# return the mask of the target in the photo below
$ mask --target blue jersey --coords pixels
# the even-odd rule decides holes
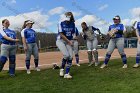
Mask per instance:
[[[77,28],[75,28],[75,35],[78,36],[79,36],[79,32]]]
[[[25,37],[26,41],[27,44],[31,43],[35,43],[36,41],[36,33],[33,29],[29,28],[26,28],[22,30],[21,35],[23,37]]]
[[[75,32],[75,23],[73,22],[71,22],[67,24],[66,21],[64,21],[59,24],[58,37],[56,38],[61,39],[60,34],[61,33],[63,33],[65,37],[69,40],[72,40],[73,39],[73,35]]]
[[[125,29],[124,25],[122,24],[114,24],[109,26],[109,31],[111,31],[113,29],[117,29],[118,31],[119,32],[115,33],[115,38],[119,38],[123,37],[123,32]]]
[[[137,22],[135,26],[135,29],[138,29],[139,37],[140,35],[140,22]]]
[[[15,42],[14,41],[10,41],[4,38],[2,34],[3,33],[9,37],[13,39],[16,39],[16,35],[15,31],[8,29],[3,29],[3,31],[0,36],[1,37],[1,41],[3,44],[14,45],[15,45]]]

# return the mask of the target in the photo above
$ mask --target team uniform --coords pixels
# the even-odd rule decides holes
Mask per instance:
[[[26,58],[26,60],[25,61],[27,70],[31,69],[30,68],[30,63],[31,55],[35,56],[34,57],[35,68],[39,67],[38,66],[39,56],[38,51],[38,47],[36,43],[36,33],[33,29],[29,28],[26,28],[21,31],[21,36],[25,38],[26,40],[27,45],[28,49],[27,47]]]
[[[0,31],[1,42],[2,42],[1,46],[1,50],[0,65],[0,70],[1,72],[3,68],[5,63],[6,63],[6,62],[9,57],[9,72],[10,76],[16,75],[15,74],[15,70],[16,64],[15,60],[16,62],[16,53],[17,47],[16,42],[7,40],[3,37],[6,36],[7,36],[13,39],[16,39],[16,35],[15,31],[11,30],[7,28],[8,29],[4,29]]]
[[[73,52],[73,47],[70,45],[65,41],[64,41],[60,35],[60,33],[64,33],[63,34],[67,39],[72,41],[73,40],[73,36],[75,33],[75,23],[73,22],[71,22],[67,24],[66,21],[64,21],[60,23],[58,29],[58,34],[56,44],[60,51],[62,52],[63,56],[62,63],[60,71],[60,76],[63,76],[63,72],[66,64],[67,64],[66,69],[66,71],[64,77],[65,79],[65,75],[68,75],[70,70],[71,64],[72,66]]]
[[[78,29],[76,28],[75,27],[75,32],[73,36],[73,49],[75,56],[77,66],[81,66],[79,64],[79,46],[78,41],[76,37],[80,36],[79,35]]]
[[[137,51],[136,60],[136,64],[132,67],[137,68],[139,66],[140,58],[140,43],[138,39],[137,46]],[[137,32],[135,32],[139,34],[137,35],[140,36],[140,22],[138,22],[136,23],[134,28],[135,28]]]
[[[97,37],[95,31],[99,30],[99,29],[92,26],[89,26],[89,28],[88,26],[86,30],[84,30],[83,35],[84,38],[87,42],[88,56],[89,62],[90,64],[89,65],[90,67],[93,63],[93,56],[94,54],[95,62],[95,66],[99,65],[98,64],[98,53],[97,49],[98,43]]]
[[[124,40],[123,33],[126,29],[123,24],[114,24],[109,26],[109,30],[107,31],[111,31],[115,29],[116,31],[117,29],[117,31],[111,39],[110,37],[110,39],[107,51],[106,56],[104,62],[104,64],[100,67],[103,68],[107,65],[112,53],[113,53],[113,52],[115,48],[116,47],[117,47],[119,54],[120,54],[124,65],[123,68],[127,68],[127,64],[126,66],[127,62],[126,54],[124,52]]]

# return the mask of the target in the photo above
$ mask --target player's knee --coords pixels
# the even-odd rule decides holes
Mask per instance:
[[[78,57],[79,55],[80,54],[75,54],[75,57]]]
[[[127,55],[123,52],[120,53],[121,56],[125,55]]]
[[[109,51],[108,50],[107,55],[111,55],[113,53]]]
[[[69,59],[69,55],[64,55],[64,59]]]
[[[2,57],[1,55],[0,60],[4,65],[6,63],[7,59],[7,57],[3,56]]]
[[[140,56],[140,51],[138,51],[137,54],[137,56]]]
[[[92,53],[92,50],[88,50],[87,52],[88,54]]]
[[[97,53],[97,49],[93,49],[93,51],[92,49],[93,53]]]

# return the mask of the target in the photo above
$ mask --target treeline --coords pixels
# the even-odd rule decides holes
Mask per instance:
[[[37,41],[36,39],[38,46],[41,45],[40,48],[53,47],[54,46],[55,48],[56,44],[57,33],[47,33],[43,32],[45,33],[39,32],[36,33],[37,37]],[[130,26],[126,26],[126,28],[127,32],[124,34],[126,38],[135,37],[136,37],[135,29],[132,29],[134,28]],[[104,35],[105,38],[102,40],[99,38],[99,35],[97,35],[99,41],[99,45],[101,45],[103,42],[104,44],[108,42],[109,38],[108,36]],[[83,36],[79,36],[79,40],[77,41],[79,41],[79,45],[84,46],[82,45],[86,45],[86,41],[81,37]],[[20,34],[20,30],[16,30],[17,34],[17,36],[20,40],[19,45],[22,46],[21,35]],[[40,41],[40,45],[39,43]]]

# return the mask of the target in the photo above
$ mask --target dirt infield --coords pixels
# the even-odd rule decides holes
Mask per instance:
[[[51,67],[53,63],[55,63],[60,64],[61,62],[62,57],[62,53],[60,52],[47,52],[45,53],[41,53],[39,54],[40,58],[39,64],[40,68],[47,68]],[[24,70],[25,68],[25,60],[24,62],[25,58],[25,54],[18,54],[17,57],[16,65],[16,69],[20,70]],[[86,63],[88,62],[87,57],[87,51],[85,50],[81,50],[80,52],[79,50],[80,58],[80,63]],[[127,57],[132,56],[134,57],[136,54],[136,49],[125,49],[125,54],[126,52]],[[99,51],[99,59],[100,61],[104,60],[105,52],[106,54],[106,49],[101,49],[97,50]],[[113,53],[111,58],[120,58],[119,54],[117,49],[115,49]],[[31,66],[32,68],[34,67],[33,58],[32,56],[31,62]],[[5,70],[9,68],[8,67],[9,62],[7,62],[4,68]],[[73,64],[75,64],[75,59],[74,57]]]

